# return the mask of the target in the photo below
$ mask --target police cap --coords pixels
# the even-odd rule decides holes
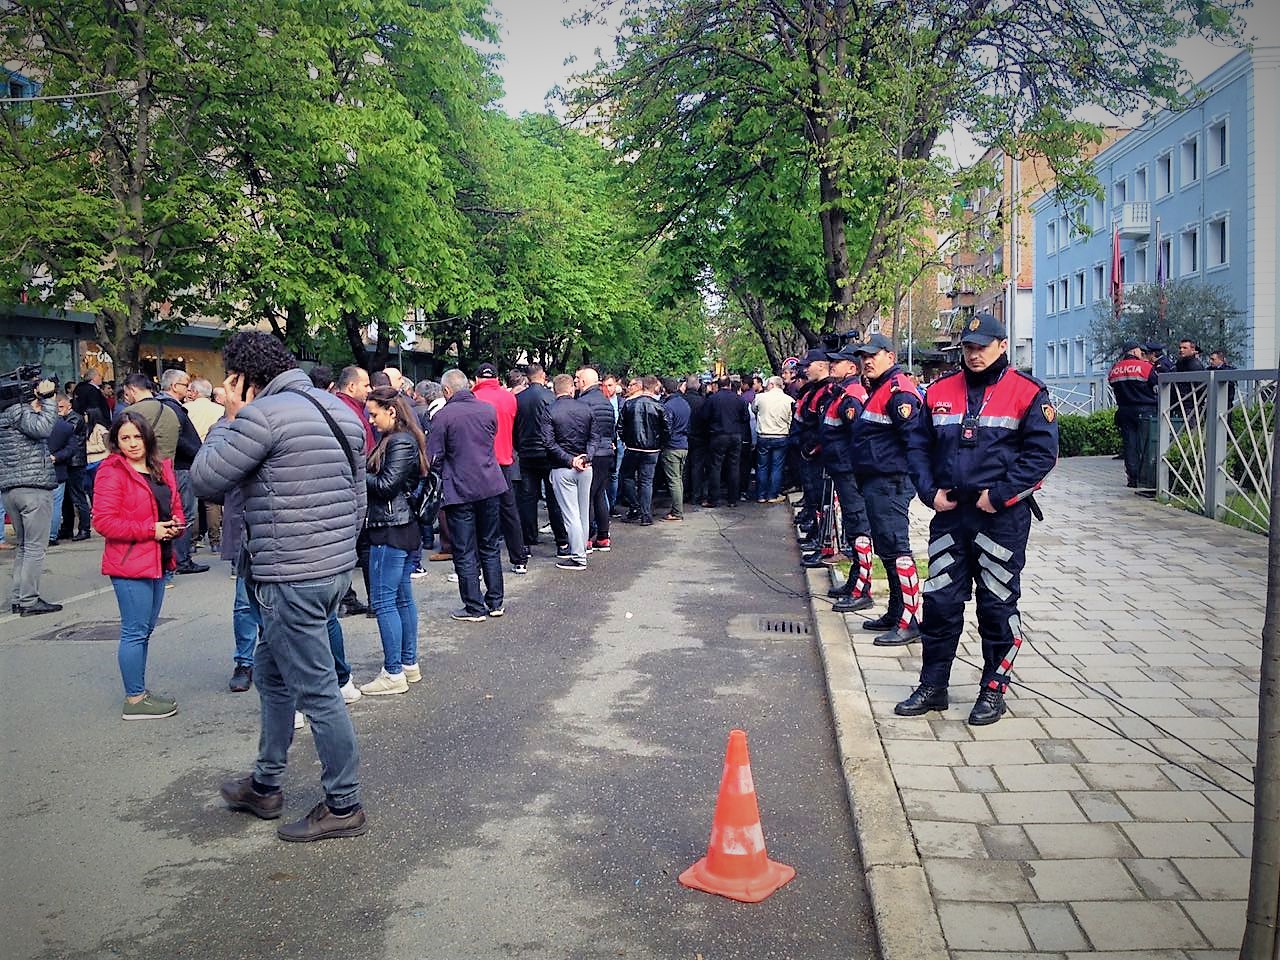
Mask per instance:
[[[1165,346],[1158,342],[1154,341],[1151,341],[1141,344],[1141,348],[1145,351],[1150,353],[1161,354],[1165,353]]]
[[[1122,356],[1126,355],[1136,349],[1145,348],[1143,345],[1135,341],[1126,341],[1121,344],[1120,351]]]
[[[855,362],[860,359],[858,351],[859,344],[855,342],[848,342],[839,351],[830,351],[825,354],[825,358],[832,362],[844,361],[846,360]]]
[[[893,342],[886,336],[877,332],[869,336],[866,342],[856,344],[855,353],[862,356],[871,356],[883,351],[896,352]]]
[[[802,368],[807,366],[814,361],[825,361],[827,358],[827,352],[822,349],[809,349],[799,360],[797,366]]]
[[[1007,331],[1004,325],[992,314],[988,312],[982,312],[974,315],[965,326],[961,339],[961,343],[985,346],[997,340],[1007,339]]]

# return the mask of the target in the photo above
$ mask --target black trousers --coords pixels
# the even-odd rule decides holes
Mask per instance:
[[[739,476],[740,458],[742,446],[740,437],[735,434],[716,434],[711,437],[709,475],[707,486],[707,500],[713,504],[726,503],[735,506],[739,498]]]
[[[704,437],[691,437],[689,439],[689,451],[687,461],[688,475],[685,486],[685,501],[695,503],[707,499],[707,481],[709,453],[709,441]]]
[[[504,493],[500,495],[499,502],[501,530],[511,564],[525,564],[530,555],[524,541],[524,534],[515,495],[515,486],[519,481],[519,468],[514,464],[500,467],[508,484]]]
[[[517,503],[525,546],[539,543],[538,503],[540,498],[545,498],[550,525],[557,546],[569,543],[563,515],[550,480],[551,465],[548,460],[537,458],[523,458],[520,465],[520,479],[517,486]]]
[[[608,488],[615,461],[615,453],[611,450],[606,453],[592,458],[591,498],[593,519],[591,526],[594,530],[593,537],[599,539],[608,539],[610,535],[609,519],[610,507],[608,495]]]

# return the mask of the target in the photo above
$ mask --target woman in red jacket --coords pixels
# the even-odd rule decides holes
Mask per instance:
[[[145,417],[128,411],[112,424],[108,436],[109,455],[99,468],[95,482],[95,500],[92,525],[105,540],[101,571],[111,578],[120,611],[121,627],[118,661],[125,690],[123,720],[155,719],[173,716],[177,711],[176,700],[145,689],[145,672],[148,643],[159,616],[165,588],[164,572],[176,566],[172,541],[183,532],[185,521],[171,460],[159,458],[155,435]]]

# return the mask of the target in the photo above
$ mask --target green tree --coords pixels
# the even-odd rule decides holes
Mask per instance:
[[[1243,321],[1243,311],[1237,308],[1227,288],[1190,279],[1168,282],[1163,291],[1155,284],[1136,285],[1126,290],[1124,307],[1117,316],[1110,302],[1096,305],[1089,331],[1099,355],[1109,358],[1120,357],[1125,342],[1158,342],[1175,351],[1179,339],[1191,339],[1199,343],[1206,356],[1210,350],[1224,349],[1231,358],[1244,356],[1248,332]]]

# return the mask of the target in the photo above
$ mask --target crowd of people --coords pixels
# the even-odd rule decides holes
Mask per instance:
[[[887,609],[864,623],[880,645],[924,641],[920,685],[896,710],[907,717],[947,708],[947,683],[971,589],[976,587],[985,666],[971,724],[998,721],[1018,632],[1016,607],[1034,492],[1057,458],[1055,414],[1041,383],[1007,366],[1005,331],[991,315],[979,315],[964,336],[964,367],[922,390],[897,365],[893,342],[878,334],[835,351],[813,350],[778,377],[618,377],[589,366],[551,376],[536,362],[500,375],[492,363],[412,384],[396,369],[301,367],[278,339],[255,331],[235,334],[224,347],[225,380],[220,386],[168,369],[156,384],[139,374],[126,378],[115,403],[92,377],[59,401],[53,384],[40,383],[33,399],[0,412],[4,500],[19,540],[10,602],[24,617],[59,609],[38,596],[39,555],[50,535],[56,462],[87,473],[89,439],[100,432],[103,453],[69,511],[76,539],[95,531],[105,539],[102,562],[120,607],[119,662],[126,720],[170,718],[179,704],[146,685],[146,649],[173,575],[207,571],[195,558],[200,531],[234,570],[232,692],[259,690],[262,731],[255,765],[220,788],[228,807],[272,820],[283,810],[280,788],[294,729],[309,719],[321,762],[325,799],[278,835],[294,842],[355,835],[367,829],[358,780],[358,747],[346,705],[362,698],[401,695],[421,679],[418,612],[411,585],[431,561],[451,561],[460,601],[451,618],[478,624],[506,615],[504,576],[526,574],[547,534],[555,551],[537,554],[569,576],[586,572],[593,554],[616,549],[613,525],[680,524],[688,508],[736,510],[742,502],[783,503],[789,486],[802,492],[797,519],[807,567],[851,559],[848,581],[831,591],[838,611],[870,608],[874,556],[888,573]],[[341,617],[363,614],[376,619],[383,654],[379,674],[357,686],[347,663]],[[913,495],[935,510],[925,579],[918,573],[906,526]],[[85,456],[64,455],[54,430],[60,404],[65,433],[84,440]],[[351,585],[358,569],[365,600]]]

